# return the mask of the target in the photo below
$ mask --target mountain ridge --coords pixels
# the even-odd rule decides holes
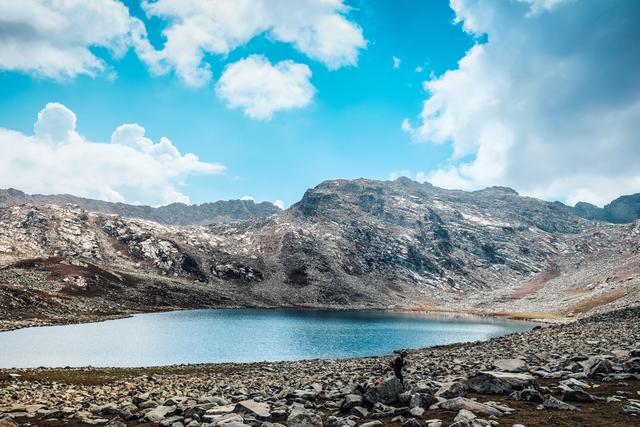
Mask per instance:
[[[252,200],[221,200],[191,205],[180,203],[173,203],[156,207],[129,204],[121,202],[111,202],[65,194],[50,195],[36,194],[31,195],[13,188],[0,189],[0,208],[20,204],[75,204],[88,211],[105,213],[150,220],[171,225],[191,225],[262,218],[279,213],[282,210],[270,202],[265,201],[257,203]],[[585,219],[618,224],[630,223],[640,218],[640,193],[619,196],[601,208],[588,202],[577,202],[573,207],[558,201],[552,202],[559,208]],[[360,178],[349,181],[363,180],[381,182],[395,182],[410,186],[413,185],[453,192],[463,190],[445,190],[426,182],[420,183],[403,176],[391,181],[380,181]],[[475,190],[469,193],[484,194],[508,194],[519,196],[518,192],[510,187],[500,186],[491,186],[483,189]],[[315,189],[329,183],[349,180],[324,180]]]
[[[173,308],[257,306],[340,307],[436,307],[459,310],[543,312],[564,316],[579,315],[640,300],[640,221],[620,225],[584,219],[575,215],[563,205],[522,196],[506,188],[492,188],[471,192],[443,189],[409,180],[381,181],[358,179],[326,181],[306,191],[300,201],[275,215],[238,221],[181,226],[115,215],[90,212],[75,205],[18,204],[0,209],[0,319],[23,317],[34,321],[54,315],[69,319],[69,313],[92,315],[99,306],[104,315]]]

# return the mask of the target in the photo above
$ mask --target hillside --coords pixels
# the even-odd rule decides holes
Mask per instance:
[[[495,187],[473,192],[446,190],[402,178],[392,182],[363,180],[329,180],[306,192],[301,201],[281,213],[262,219],[204,225],[177,226],[87,211],[76,206],[23,205],[0,208],[0,318],[24,317],[28,323],[39,317],[100,316],[173,307],[251,306],[432,307],[479,311],[528,312],[537,311],[559,315],[578,315],[604,306],[613,307],[637,301],[640,278],[640,222],[618,225],[582,219],[558,204],[520,196],[509,188]]]

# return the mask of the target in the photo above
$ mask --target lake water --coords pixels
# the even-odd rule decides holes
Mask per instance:
[[[391,354],[394,349],[425,347],[444,344],[482,340],[532,328],[534,324],[478,318],[466,318],[462,319],[413,313],[402,313],[370,311],[270,310],[264,309],[224,309],[220,310],[194,310],[134,315],[129,318],[89,324],[31,328],[0,333],[0,367],[62,367],[67,366],[124,367],[195,363],[268,361],[320,358],[341,358]]]

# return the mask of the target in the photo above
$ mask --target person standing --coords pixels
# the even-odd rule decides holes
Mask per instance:
[[[407,351],[403,351],[392,361],[391,366],[395,375],[400,381],[404,386],[404,380],[402,372],[403,367],[406,365],[405,359],[408,355]]]

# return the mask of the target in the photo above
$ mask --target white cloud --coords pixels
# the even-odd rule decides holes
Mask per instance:
[[[424,69],[422,68],[424,67],[419,66],[415,68],[415,72],[418,73],[422,73]]]
[[[393,56],[392,55],[393,67],[394,69],[398,69],[399,68],[401,63],[401,59],[397,57]]]
[[[76,115],[63,105],[58,103],[49,103],[38,115],[34,135],[30,136],[12,130],[0,128],[0,187],[15,187],[30,193],[66,193],[111,201],[134,202],[156,205],[174,202],[189,202],[188,198],[176,188],[190,175],[195,173],[212,174],[223,172],[224,168],[221,164],[202,162],[192,153],[182,155],[167,138],[161,138],[160,143],[154,143],[144,136],[146,130],[137,124],[125,124],[115,130],[109,143],[90,142],[76,132]]]
[[[280,200],[275,200],[273,203],[275,206],[284,211],[285,207],[284,201]]]
[[[226,55],[262,33],[273,40],[292,44],[295,48],[309,57],[322,62],[330,69],[357,64],[358,51],[366,46],[361,28],[347,19],[348,7],[340,0],[222,0],[212,1],[190,0],[143,1],[143,7],[148,16],[166,19],[170,24],[162,31],[167,43],[158,52],[151,46],[143,35],[136,38],[137,50],[142,59],[150,65],[153,71],[161,74],[174,69],[187,85],[201,86],[211,79],[210,67],[203,59],[206,54]]]
[[[249,195],[246,195],[242,197],[241,196],[240,200],[245,201],[250,201],[255,202],[255,198]]]
[[[484,2],[453,0],[452,7],[465,30],[477,36],[487,33],[486,42],[478,42],[460,61],[457,68],[424,82],[428,94],[418,124],[414,127],[406,120],[401,126],[417,141],[452,144],[453,154],[445,166],[426,175],[428,180],[439,186],[470,189],[493,185],[509,185],[526,194],[571,202],[582,200],[601,204],[621,194],[640,191],[640,145],[636,139],[640,129],[640,81],[636,75],[640,65],[640,53],[634,41],[640,39],[640,27],[634,18],[640,15],[640,2],[566,1],[561,0]]]
[[[0,1],[0,70],[16,71],[29,73],[44,77],[57,79],[72,78],[79,74],[87,74],[92,76],[106,69],[104,61],[96,56],[89,48],[96,47],[105,48],[117,57],[125,53],[129,43],[129,32],[131,21],[128,10],[122,3],[112,0],[76,0],[58,1],[36,0],[23,0],[19,1]]]
[[[247,116],[257,119],[269,120],[276,111],[303,107],[309,104],[315,93],[315,89],[309,80],[311,76],[311,71],[308,66],[290,61],[281,61],[274,66],[262,55],[252,55],[246,58],[226,66],[222,75],[216,85],[216,93],[232,108],[241,108]]]

